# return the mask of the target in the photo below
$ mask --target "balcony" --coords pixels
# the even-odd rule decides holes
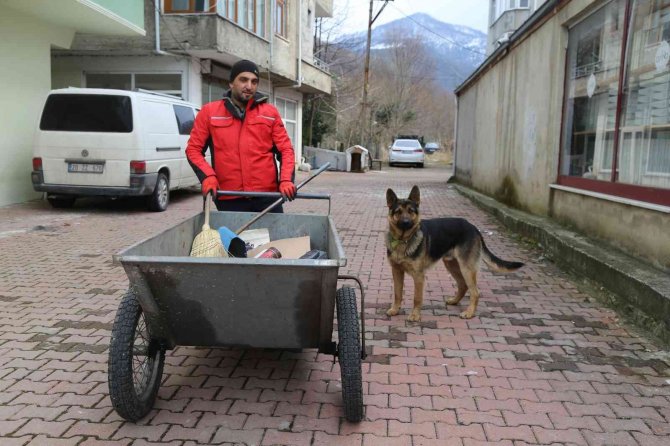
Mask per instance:
[[[333,17],[333,0],[315,0],[315,17]]]
[[[270,28],[265,10],[248,11],[243,20],[236,20],[237,15],[230,15],[226,8],[227,2],[210,0],[165,1],[165,12],[161,29],[161,47],[165,50],[189,54],[200,59],[209,59],[228,66],[240,59],[247,59],[255,61],[263,71],[270,67],[274,86],[296,85],[298,77],[303,78],[299,90],[305,93],[331,93],[331,77],[325,64],[314,57],[303,56],[299,74],[297,69],[298,47],[290,26],[288,39],[274,36],[270,42]],[[332,0],[321,2],[332,7]]]
[[[143,5],[141,0],[111,3],[113,2],[62,0],[57,2],[13,0],[7,2],[3,2],[3,6],[20,11],[57,26],[70,28],[77,32],[101,35],[111,35],[137,37],[145,35]]]

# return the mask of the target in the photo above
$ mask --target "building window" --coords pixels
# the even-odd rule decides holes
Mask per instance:
[[[217,10],[219,14],[242,27],[262,37],[266,36],[265,27],[265,20],[266,2],[270,0],[219,0]]]
[[[164,0],[164,13],[203,13],[214,12],[216,9],[216,0]]]
[[[182,92],[182,75],[179,73],[86,73],[86,88],[99,88],[112,89],[133,90],[139,88],[154,91],[179,97],[183,97]]]
[[[294,146],[297,135],[297,114],[298,102],[277,97],[275,103],[276,106],[281,116],[289,136]]]
[[[530,1],[528,0],[494,0],[494,4],[492,5],[493,13],[493,21],[497,20],[503,13],[510,10],[519,9],[529,9]]]
[[[202,88],[202,104],[222,99],[225,93],[229,87],[227,83],[222,80],[216,78],[204,79],[203,77]]]
[[[288,5],[285,0],[276,0],[275,23],[275,33],[285,38],[288,36],[287,31],[287,18],[288,10],[287,12]]]
[[[570,29],[569,34],[563,130],[559,183],[652,202],[670,203],[670,76],[669,64],[670,50],[670,0],[616,0],[609,3]],[[630,20],[627,26],[623,26],[628,8]]]

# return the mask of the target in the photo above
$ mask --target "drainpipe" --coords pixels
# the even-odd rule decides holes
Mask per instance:
[[[454,138],[453,145],[452,176],[455,180],[457,177],[457,155],[458,151],[457,150],[458,132],[459,110],[460,104],[458,95],[456,95],[455,98],[456,105],[455,108],[456,111],[454,119]]]
[[[273,64],[273,46],[275,31],[274,22],[275,24],[276,0],[270,0],[269,3],[270,10],[268,16],[270,21],[269,52],[270,53],[268,71],[268,79],[270,86],[270,90],[271,100],[274,104],[274,87],[271,79],[271,75]]]
[[[302,25],[302,0],[298,0],[298,13],[297,36],[298,47],[297,64],[297,76],[296,85],[293,86],[293,88],[300,88],[302,85],[302,72],[301,68],[302,58],[302,41],[301,37]]]
[[[160,55],[173,55],[160,49],[160,6],[161,2],[154,2],[155,8],[154,7],[155,23],[155,48],[154,53]]]

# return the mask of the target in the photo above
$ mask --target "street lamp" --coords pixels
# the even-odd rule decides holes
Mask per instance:
[[[371,38],[371,32],[373,24],[387,5],[389,1],[394,1],[392,0],[370,0],[369,9],[369,17],[367,35],[366,56],[364,70],[364,76],[363,95],[361,113],[361,122],[366,122],[363,120],[368,119],[367,106],[369,84],[370,56]],[[365,135],[368,126],[362,125],[364,141],[369,151],[370,148],[371,140],[371,130],[365,139]],[[373,19],[373,7],[374,1],[383,1],[384,3]],[[369,119],[372,120],[371,111]],[[378,159],[379,154],[376,153]]]

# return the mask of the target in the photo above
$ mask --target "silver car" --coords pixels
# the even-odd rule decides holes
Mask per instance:
[[[415,139],[396,139],[390,148],[389,157],[389,165],[391,166],[395,164],[414,164],[420,167],[424,167],[424,151],[419,141]]]

